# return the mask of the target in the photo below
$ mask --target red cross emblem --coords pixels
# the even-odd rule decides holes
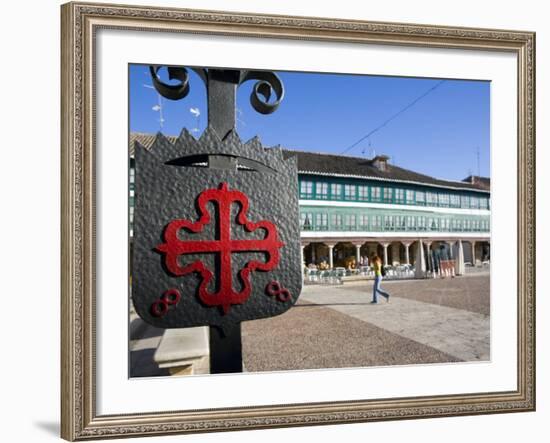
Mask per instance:
[[[163,236],[164,242],[155,248],[164,254],[164,262],[168,270],[175,276],[182,276],[194,272],[200,273],[201,277],[198,294],[202,302],[209,306],[221,306],[225,315],[232,304],[243,304],[251,294],[250,273],[254,271],[271,271],[279,264],[279,249],[285,244],[279,241],[276,227],[272,222],[265,220],[253,223],[246,218],[249,207],[249,200],[245,194],[237,190],[229,190],[227,183],[221,183],[219,189],[208,189],[200,193],[197,199],[199,217],[196,222],[180,219],[173,220],[166,226]],[[219,291],[210,293],[207,288],[214,274],[199,259],[183,267],[177,262],[180,254],[215,253],[220,254]],[[219,231],[217,240],[179,240],[178,233],[183,229],[195,233],[201,232],[205,226],[211,223],[212,218],[205,206],[209,201],[218,205],[218,221]],[[255,260],[248,261],[238,274],[243,284],[243,288],[237,293],[233,288],[231,258],[233,253],[243,252],[265,252],[269,258],[265,263]],[[267,233],[263,239],[242,240],[231,238],[231,207],[234,203],[241,204],[236,221],[249,233],[261,228]]]

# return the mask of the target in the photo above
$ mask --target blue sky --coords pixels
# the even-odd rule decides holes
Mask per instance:
[[[392,164],[436,177],[459,181],[471,173],[478,175],[478,153],[481,176],[490,176],[490,82],[447,79],[438,86],[440,79],[287,72],[277,72],[285,87],[285,97],[277,111],[270,115],[260,115],[250,106],[249,97],[254,81],[245,82],[237,91],[238,122],[237,130],[244,142],[257,134],[265,146],[280,145],[292,149],[339,154],[431,89],[437,87],[375,133],[345,154],[360,157],[371,157],[373,153],[390,155]],[[199,136],[207,125],[206,92],[201,80],[191,71],[189,95],[182,100],[173,101],[162,98],[163,125],[162,132],[168,135],[178,135],[185,126]],[[160,131],[159,111],[153,109],[159,100],[157,92],[150,88],[151,80],[147,65],[130,65],[130,131],[153,133]],[[198,108],[201,114],[198,120],[190,111],[191,108]]]

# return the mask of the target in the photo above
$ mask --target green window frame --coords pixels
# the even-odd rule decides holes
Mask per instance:
[[[302,180],[300,183],[300,198],[313,198],[314,194],[313,185],[313,181],[307,180]]]
[[[450,201],[449,203],[450,207],[459,208],[460,206],[460,196],[456,194],[450,194]]]
[[[343,228],[343,219],[342,214],[338,213],[333,213],[331,216],[331,224],[333,229],[336,230],[342,230]]]
[[[316,213],[315,216],[315,229],[317,230],[324,231],[328,230],[328,214],[326,213]]]
[[[344,229],[347,230],[355,230],[356,228],[356,215],[354,214],[345,214],[344,217]]]
[[[434,192],[428,191],[426,193],[426,205],[429,206],[438,206],[438,194]]]
[[[397,188],[394,190],[395,196],[395,203],[402,204],[406,203],[405,202],[405,190],[401,188]]]
[[[383,201],[383,202],[390,203],[392,202],[393,198],[393,189],[389,187],[383,187],[382,191]]]
[[[316,182],[315,185],[315,195],[317,199],[327,200],[329,196],[328,188],[328,183],[324,182]]]
[[[344,200],[346,200],[351,201],[356,200],[356,186],[351,184],[344,184]]]
[[[416,204],[418,205],[425,206],[426,202],[426,193],[423,191],[416,191]]]
[[[331,199],[336,200],[342,200],[342,185],[338,183],[332,183],[330,187],[331,197]]]
[[[445,193],[440,193],[438,197],[438,202],[439,206],[445,207],[449,207],[450,203],[450,198],[449,194]]]
[[[406,218],[405,216],[397,215],[395,216],[394,217],[394,229],[398,231],[404,231],[405,229],[405,222]]]
[[[383,230],[388,231],[393,230],[393,216],[388,215],[384,215],[383,220],[384,220],[383,229]]]
[[[414,204],[415,202],[415,194],[414,190],[408,189],[405,192],[405,200],[406,204]]]
[[[358,220],[358,228],[361,230],[368,230],[369,224],[369,215],[367,214],[360,214]]]
[[[310,212],[301,212],[300,215],[300,224],[301,230],[307,231],[312,230],[313,230],[313,214]]]
[[[364,185],[358,185],[357,188],[357,192],[358,200],[361,201],[368,201],[369,199],[369,190],[368,186]]]

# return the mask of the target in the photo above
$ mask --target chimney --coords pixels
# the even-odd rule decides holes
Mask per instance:
[[[377,155],[377,156],[373,158],[372,162],[374,167],[378,170],[383,172],[387,171],[387,166],[389,158],[389,156],[385,155]]]

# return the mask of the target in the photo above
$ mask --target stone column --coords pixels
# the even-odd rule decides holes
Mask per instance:
[[[423,245],[421,240],[418,240],[417,251],[417,255],[415,263],[415,278],[423,278],[425,277],[426,267],[424,254]]]
[[[311,243],[311,261],[314,265],[316,262],[316,245],[315,243]]]
[[[355,244],[356,250],[356,269],[359,269],[361,256],[360,253],[361,244]]]
[[[424,242],[427,247],[427,251],[430,255],[430,260],[431,258],[431,247],[432,241],[430,240],[425,240]]]
[[[333,249],[335,245],[333,244],[327,244],[329,252],[329,266],[331,270],[333,267]]]
[[[384,262],[384,266],[387,266],[388,264],[388,253],[387,248],[388,250],[389,243],[381,243],[384,249]]]
[[[405,248],[405,264],[408,265],[410,264],[409,248],[411,244],[411,242],[402,242]]]
[[[463,245],[461,240],[459,240],[457,246],[457,255],[455,263],[455,276],[464,275],[465,271]]]
[[[428,255],[427,254],[426,260],[428,261],[430,270],[432,273],[433,278],[436,278],[436,273],[434,269],[435,267],[435,262],[434,264],[431,248],[432,240],[426,240],[425,243],[427,247],[427,251]]]
[[[305,248],[307,245],[302,243],[301,246],[300,250],[301,252],[301,258],[302,270],[306,265],[305,260],[305,256],[304,252]]]
[[[471,241],[471,249],[472,261],[472,265],[475,266],[476,264],[476,255],[475,251],[476,241]]]

